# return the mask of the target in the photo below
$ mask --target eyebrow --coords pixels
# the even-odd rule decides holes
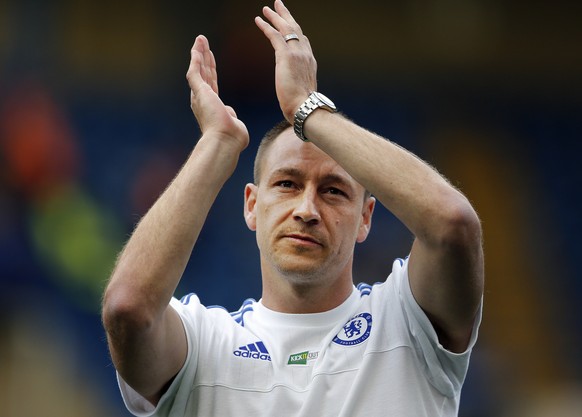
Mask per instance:
[[[272,172],[270,176],[285,175],[297,177],[301,177],[304,176],[302,171],[296,168],[288,167],[282,167],[284,168],[279,168]]]

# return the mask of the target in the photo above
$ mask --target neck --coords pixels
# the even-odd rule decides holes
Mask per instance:
[[[315,284],[307,283],[298,284],[285,277],[270,277],[263,272],[263,287],[262,302],[264,306],[272,310],[284,313],[297,314],[319,313],[331,310],[343,303],[351,294],[353,287],[353,283],[350,274],[338,277],[337,279],[322,283]]]

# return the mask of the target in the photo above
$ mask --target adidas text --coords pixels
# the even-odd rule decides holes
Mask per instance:
[[[249,344],[245,346],[242,346],[233,352],[234,355],[240,357],[245,358],[256,359],[266,361],[271,361],[270,355],[263,342],[259,341],[258,342]]]

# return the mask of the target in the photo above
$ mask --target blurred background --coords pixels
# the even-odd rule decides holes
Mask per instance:
[[[259,137],[281,117],[274,92],[272,48],[252,22],[264,3],[253,0],[179,1],[1,0],[0,5],[0,286],[0,417],[58,417],[128,416],[120,400],[99,314],[101,293],[119,252],[137,222],[182,165],[200,134],[189,107],[189,92],[185,78],[190,48],[197,33],[206,34],[217,57],[222,98],[235,108],[251,133],[251,143],[212,210],[177,294],[196,292],[206,305],[222,305],[233,311],[248,297],[260,298],[260,273],[254,237],[242,219],[243,185],[251,180],[253,159]],[[309,37],[319,63],[319,88],[356,122],[395,141],[432,163],[470,198],[483,220],[486,258],[486,287],[484,319],[462,397],[460,417],[582,416],[582,275],[579,264],[582,253],[582,165],[579,161],[582,149],[582,3],[485,0],[333,1],[287,0],[287,4]],[[393,259],[408,254],[412,237],[389,212],[378,207],[370,239],[357,247],[355,280],[371,283],[385,279]]]

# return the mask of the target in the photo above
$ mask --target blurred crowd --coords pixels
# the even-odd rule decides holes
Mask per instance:
[[[248,126],[252,141],[210,213],[176,296],[195,291],[205,304],[237,309],[246,297],[260,298],[260,275],[254,235],[246,229],[242,218],[243,186],[252,179],[252,162],[259,138],[281,118],[274,92],[272,49],[252,23],[263,3],[257,1],[163,2],[3,0],[0,4],[0,329],[0,417],[127,416],[119,395],[99,316],[101,294],[119,252],[137,222],[175,174],[196,142],[199,132],[189,107],[189,93],[185,77],[191,44],[198,33],[206,34],[216,54],[221,94]],[[406,147],[434,165],[470,198],[483,220],[486,261],[486,285],[484,318],[461,401],[460,417],[578,417],[582,408],[582,276],[578,262],[582,252],[582,164],[582,99],[581,6],[570,3],[525,4],[479,0],[464,1],[322,2],[287,0],[310,39],[319,64],[319,88],[355,121]],[[389,212],[378,207],[370,239],[356,249],[355,279],[371,283],[385,279],[394,258],[406,256],[413,237]]]

